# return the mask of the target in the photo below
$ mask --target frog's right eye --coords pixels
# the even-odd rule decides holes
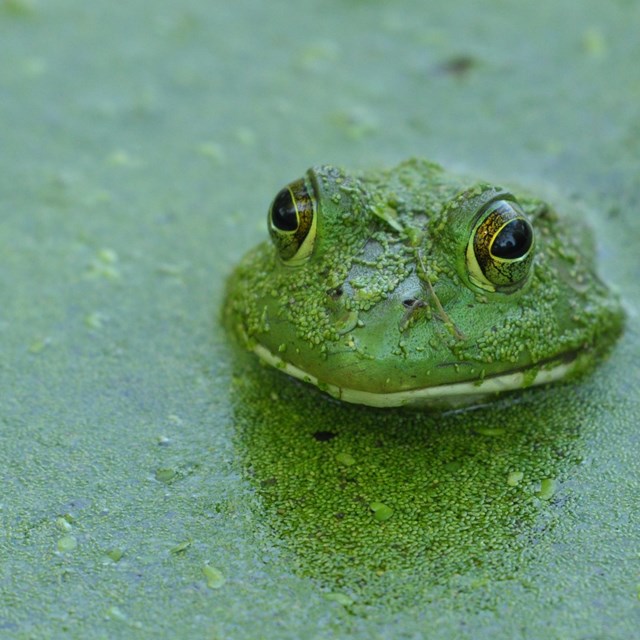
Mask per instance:
[[[303,178],[284,187],[275,197],[269,209],[268,218],[268,223],[270,235],[281,259],[288,265],[297,265],[307,260],[312,252],[316,234],[317,220],[317,214],[316,197]]]

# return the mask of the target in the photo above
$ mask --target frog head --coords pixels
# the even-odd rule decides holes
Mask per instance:
[[[315,167],[277,193],[267,213],[271,239],[247,254],[230,279],[226,316],[246,345],[265,361],[343,400],[375,406],[425,405],[458,406],[508,390],[565,379],[589,369],[620,334],[624,317],[619,303],[594,272],[592,244],[582,223],[575,217],[560,217],[546,202],[489,184],[464,180],[427,161],[412,160],[386,171],[350,174],[329,166]]]

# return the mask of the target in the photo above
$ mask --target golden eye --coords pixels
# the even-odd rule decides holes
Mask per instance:
[[[471,282],[488,291],[512,291],[522,286],[530,272],[534,255],[534,230],[523,211],[515,201],[500,199],[492,202],[480,210],[467,247],[467,265]]]
[[[282,260],[289,265],[297,265],[307,260],[312,252],[315,239],[317,223],[317,214],[316,197],[303,178],[286,186],[276,195],[269,209],[268,220],[269,231],[273,242]]]

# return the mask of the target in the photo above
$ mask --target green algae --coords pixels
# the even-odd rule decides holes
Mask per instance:
[[[524,471],[513,471],[508,473],[507,482],[510,486],[516,486],[523,480],[524,476]]]
[[[514,592],[531,590],[531,575],[544,575],[555,541],[564,539],[577,505],[583,502],[576,490],[605,404],[603,390],[571,385],[521,392],[496,403],[470,411],[443,414],[345,407],[297,384],[281,384],[279,373],[252,367],[247,355],[238,374],[245,381],[235,400],[239,452],[244,458],[249,480],[255,484],[274,532],[298,558],[298,571],[334,594],[348,593],[350,611],[363,613],[372,607],[392,612],[421,607],[425,600],[453,591],[463,595],[460,613],[475,608],[498,613],[503,586]],[[312,416],[320,403],[332,437],[318,436]],[[358,465],[338,466],[333,462],[347,450]],[[271,403],[270,385],[279,386],[277,406]],[[502,427],[491,427],[497,416]]]
[[[556,492],[556,483],[555,479],[551,478],[544,478],[540,483],[540,488],[537,493],[538,497],[542,500],[549,500],[553,497]]]
[[[59,539],[57,543],[57,547],[58,551],[63,552],[70,552],[75,550],[78,545],[78,541],[76,537],[70,535],[66,535]]]
[[[357,463],[354,457],[347,453],[340,452],[336,454],[335,458],[338,463],[346,467],[352,466]]]
[[[419,602],[428,585],[445,585],[460,573],[476,580],[515,580],[523,557],[534,556],[540,527],[551,529],[561,522],[562,513],[553,497],[549,477],[571,478],[584,456],[584,434],[572,425],[578,416],[597,415],[597,404],[575,403],[563,389],[529,393],[471,412],[443,414],[355,409],[308,394],[296,384],[282,385],[278,406],[287,406],[287,412],[276,412],[262,389],[279,381],[259,368],[242,372],[245,384],[237,400],[236,419],[241,426],[239,446],[277,532],[301,558],[301,571],[335,591],[355,587],[358,601],[393,607]],[[323,442],[314,437],[313,408],[320,401],[335,437]],[[497,415],[512,428],[503,430],[499,437],[478,437],[489,417]],[[332,460],[345,457],[344,450],[350,450],[349,465],[336,467]],[[385,524],[384,532],[374,524],[376,520]],[[522,470],[508,477],[513,467]],[[274,416],[265,422],[260,415]]]
[[[222,572],[218,569],[210,565],[205,565],[202,571],[207,583],[208,588],[216,590],[222,588],[226,582],[226,578]]]
[[[116,563],[122,559],[124,555],[124,550],[115,548],[114,549],[110,549],[106,551],[106,556],[112,561]]]
[[[374,518],[378,521],[383,522],[391,518],[393,514],[393,508],[389,506],[384,503],[375,501],[369,504],[369,508],[373,511]]]
[[[0,117],[5,124],[0,157],[0,380],[0,525],[0,636],[8,638],[368,638],[633,638],[640,622],[638,463],[638,215],[639,169],[637,4],[626,2],[539,2],[531,5],[462,1],[453,12],[445,3],[309,2],[302,9],[282,0],[266,3],[146,2],[0,2]],[[585,215],[597,230],[599,272],[620,289],[630,314],[621,344],[596,374],[573,385],[524,393],[504,403],[461,414],[403,414],[345,407],[256,364],[231,347],[218,319],[223,283],[239,256],[265,236],[266,207],[275,190],[313,164],[329,162],[356,169],[386,166],[416,154],[474,174],[554,192],[586,204]],[[369,506],[378,501],[394,509],[390,519],[377,522]],[[224,575],[224,587],[209,589],[206,566]],[[556,489],[547,501],[536,495],[551,477]],[[169,483],[154,479],[162,468],[177,471]],[[354,466],[337,463],[337,453],[352,455]]]

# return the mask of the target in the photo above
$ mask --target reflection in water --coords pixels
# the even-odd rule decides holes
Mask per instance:
[[[523,393],[477,410],[446,414],[374,409],[338,403],[308,386],[293,382],[275,371],[256,367],[253,358],[240,356],[233,395],[238,445],[249,477],[259,491],[275,534],[295,553],[298,569],[356,608],[382,600],[397,607],[433,597],[439,588],[450,592],[477,590],[481,599],[489,581],[517,580],[521,567],[541,557],[545,533],[565,511],[568,491],[564,485],[573,466],[580,462],[581,422],[589,418],[584,399],[576,400],[576,389],[562,386]]]

